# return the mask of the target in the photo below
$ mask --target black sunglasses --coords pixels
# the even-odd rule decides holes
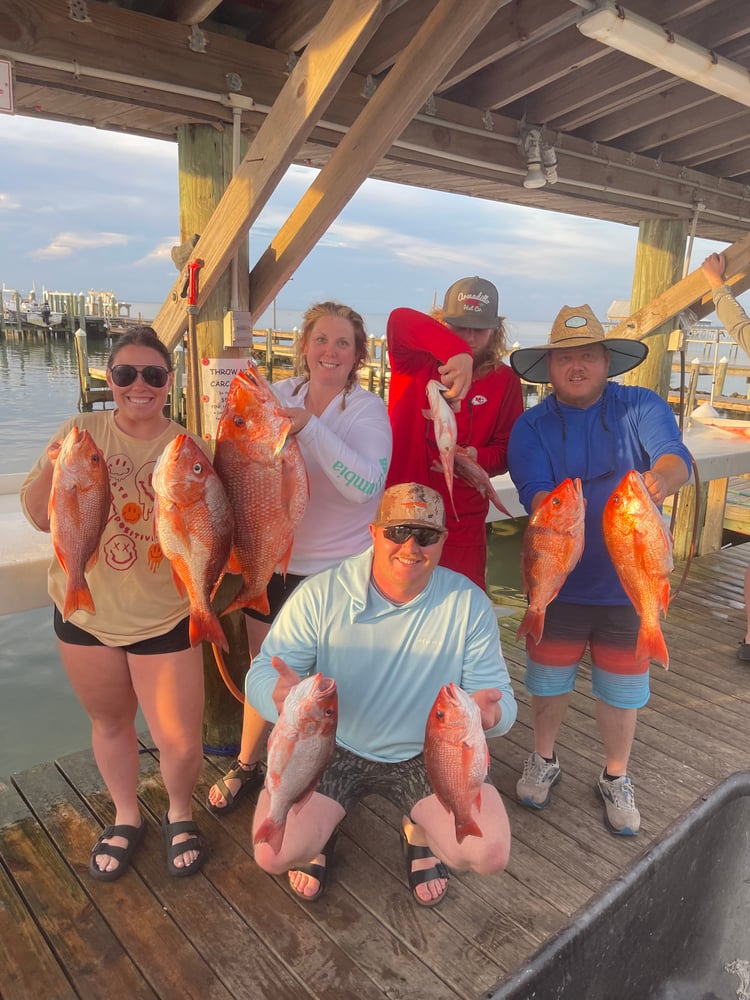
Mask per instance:
[[[166,385],[170,372],[165,367],[152,365],[138,366],[127,364],[118,364],[110,368],[113,383],[119,387],[128,387],[135,382],[139,373],[146,384],[154,388],[162,388]]]
[[[413,537],[420,547],[425,547],[433,545],[437,543],[443,535],[442,531],[436,529],[424,527],[417,527],[402,524],[383,528],[383,534],[388,540],[397,544],[404,544],[408,539]]]

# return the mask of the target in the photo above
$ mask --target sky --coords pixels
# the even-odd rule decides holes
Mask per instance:
[[[637,228],[368,179],[276,298],[279,309],[302,311],[314,301],[331,298],[345,302],[366,315],[381,315],[400,305],[429,310],[436,295],[439,303],[447,287],[460,277],[479,273],[499,286],[501,313],[513,321],[551,322],[562,306],[588,303],[602,320],[614,299],[629,298],[637,243]],[[0,115],[0,282],[5,288],[79,292],[91,289],[113,291],[120,301],[161,304],[178,276],[169,252],[179,242],[177,144],[18,116]],[[310,168],[292,166],[250,232],[250,265],[259,258],[315,176]],[[690,269],[721,244],[696,239]]]

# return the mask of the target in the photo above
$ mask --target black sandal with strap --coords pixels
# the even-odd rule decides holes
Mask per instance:
[[[325,857],[325,865],[312,862],[296,866],[288,872],[288,876],[293,872],[300,872],[318,880],[319,884],[318,890],[312,895],[306,895],[298,890],[290,883],[290,888],[297,898],[306,903],[314,902],[320,899],[326,887],[329,871],[331,867],[338,831],[337,827],[320,853]]]
[[[440,861],[428,868],[414,871],[412,865],[414,861],[432,857],[435,857],[434,852],[427,846],[410,844],[402,827],[401,833],[402,847],[406,859],[408,883],[415,901],[419,906],[432,907],[442,902],[447,892],[447,884],[439,896],[426,900],[420,897],[416,891],[417,886],[436,879],[450,879],[450,873],[445,864]]]
[[[90,852],[89,869],[89,874],[94,878],[101,881],[113,881],[121,877],[128,870],[133,856],[137,848],[144,839],[146,831],[146,822],[142,819],[139,827],[123,824],[107,826],[102,832]],[[95,859],[100,855],[110,857],[118,862],[118,867],[110,871],[99,868]],[[120,837],[126,840],[128,846],[122,847],[104,842],[114,837]]]
[[[162,828],[165,840],[167,867],[170,874],[176,877],[185,877],[196,873],[201,867],[205,859],[205,849],[200,839],[197,826],[193,820],[169,822],[167,811],[162,818]],[[198,851],[198,857],[191,864],[180,867],[175,865],[176,858],[190,851]],[[188,840],[175,844],[173,842],[174,837],[187,832],[192,835]]]
[[[215,805],[207,798],[206,804],[209,811],[217,815],[229,813],[235,809],[244,795],[262,786],[265,779],[265,772],[259,761],[249,767],[244,767],[237,757],[227,772],[215,782],[215,786],[223,797],[225,802],[224,806]],[[240,786],[235,793],[231,792],[226,783],[230,780],[240,780]]]

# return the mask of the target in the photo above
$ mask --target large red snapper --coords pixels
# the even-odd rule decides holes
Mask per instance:
[[[285,572],[290,558],[294,531],[304,513],[309,493],[306,470],[299,446],[293,437],[288,437],[292,421],[280,413],[280,405],[266,379],[256,370],[247,369],[238,373],[232,381],[217,431],[214,465],[222,481],[234,514],[234,530],[229,571],[242,577],[240,589],[224,613],[247,606],[268,615],[266,587],[277,565]]]
[[[480,708],[470,695],[453,682],[441,687],[428,718],[425,734],[424,761],[435,795],[446,810],[452,812],[454,816],[457,842],[462,843],[466,836],[482,837],[482,832],[472,815],[473,808],[480,805],[482,786],[489,770],[489,753],[481,720]]]
[[[62,617],[66,621],[77,609],[95,614],[95,605],[85,575],[95,564],[98,558],[100,541],[109,516],[111,499],[109,479],[105,458],[88,431],[73,426],[59,446],[53,444],[47,452],[54,465],[49,505],[50,528],[54,552],[67,577]]]
[[[281,713],[269,737],[265,787],[269,796],[269,812],[255,833],[254,844],[267,842],[276,854],[282,845],[287,816],[291,809],[299,809],[313,793],[334,753],[338,711],[338,696],[335,681],[317,673],[293,686],[285,698]]]
[[[457,517],[453,496],[454,460],[456,454],[457,430],[455,414],[444,395],[446,388],[443,384],[436,380],[429,380],[426,389],[429,406],[429,411],[425,411],[425,415],[433,420],[434,433],[439,452],[439,456],[452,505],[454,514]]]
[[[230,551],[233,521],[232,512],[221,482],[208,457],[193,439],[181,433],[169,443],[160,456],[153,473],[156,533],[163,552],[171,564],[173,578],[179,592],[187,595],[190,603],[190,641],[193,646],[204,639],[228,651],[227,639],[211,604],[224,573]]]
[[[580,480],[567,478],[548,494],[531,516],[523,538],[521,557],[521,574],[523,591],[527,594],[529,605],[517,631],[517,638],[527,634],[537,643],[541,641],[547,605],[556,597],[567,577],[580,560],[583,552],[585,531],[585,505]]]
[[[652,500],[641,474],[632,469],[623,478],[611,495],[604,509],[602,526],[606,545],[623,587],[641,620],[636,653],[638,659],[648,657],[668,669],[669,657],[659,620],[661,611],[666,615],[670,597],[669,576],[673,568],[672,539],[658,508]]]

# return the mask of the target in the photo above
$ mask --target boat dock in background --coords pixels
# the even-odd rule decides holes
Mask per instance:
[[[10,289],[2,286],[2,308],[0,312],[0,334],[22,336],[31,334],[55,336],[73,334],[76,329],[83,329],[90,338],[114,336],[125,331],[128,327],[145,321],[131,317],[131,303],[119,301],[112,291],[91,290],[87,293],[56,292],[43,289],[39,298],[34,287],[26,295],[15,289]]]

